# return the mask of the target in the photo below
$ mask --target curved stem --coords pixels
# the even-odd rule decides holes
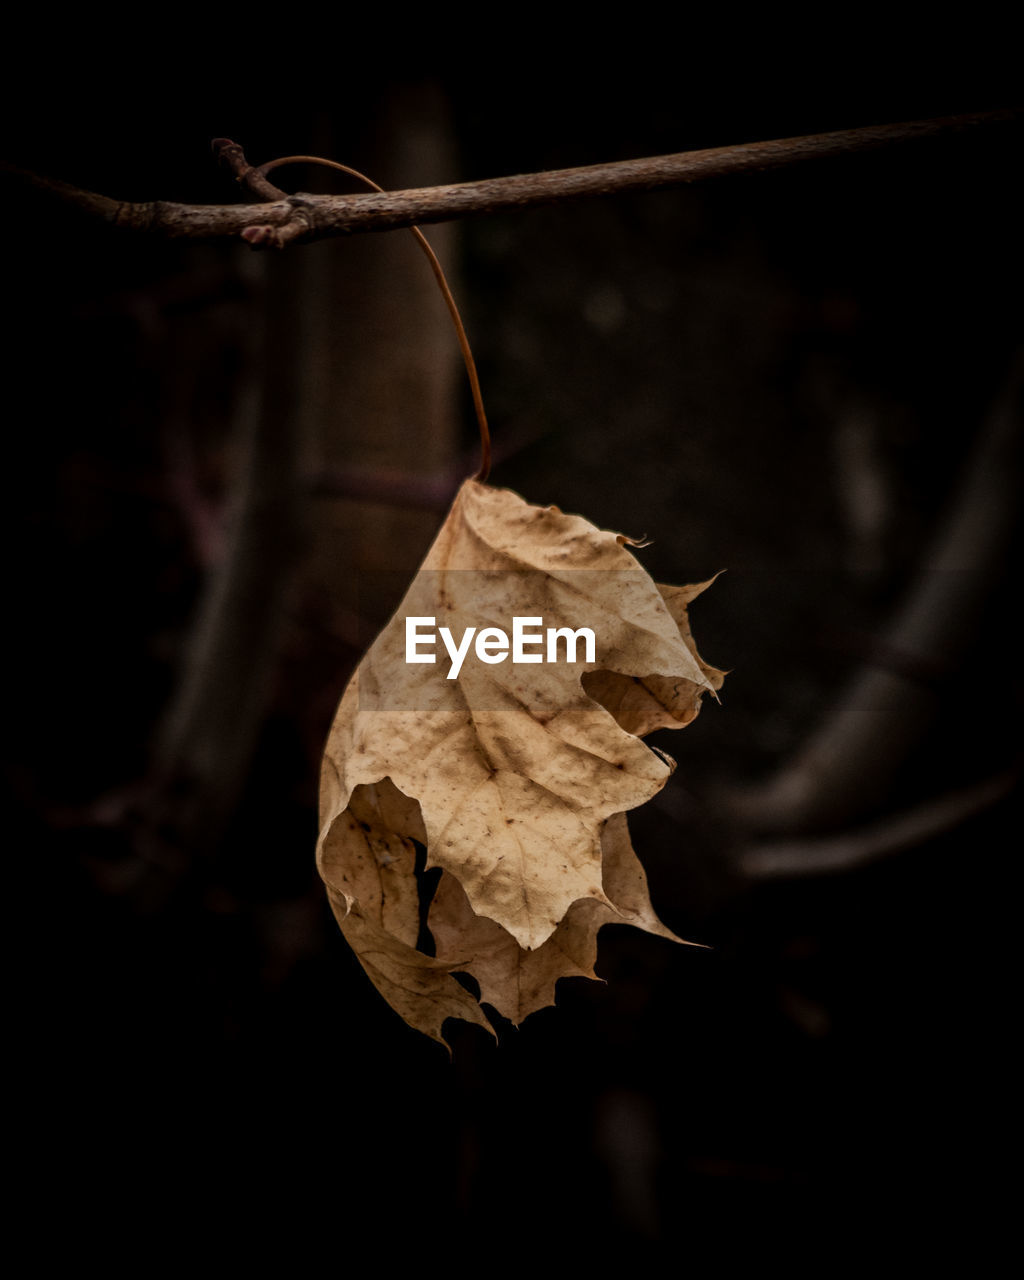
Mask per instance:
[[[471,388],[473,402],[481,439],[481,466],[474,479],[484,483],[489,475],[491,463],[491,447],[490,434],[474,359],[460,314],[438,258],[421,230],[412,225],[409,229],[426,255],[450,314],[455,328]],[[295,155],[276,159],[254,167],[252,171],[264,179],[274,169],[288,164],[309,163],[331,168],[350,175],[381,194],[385,194],[384,189],[358,170],[333,160],[305,155]]]

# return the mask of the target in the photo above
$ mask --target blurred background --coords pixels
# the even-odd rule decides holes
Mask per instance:
[[[601,933],[600,984],[563,980],[557,1006],[488,1037],[450,1022],[454,1057],[405,1026],[372,988],[335,927],[314,869],[318,760],[334,709],[367,639],[398,601],[357,589],[367,571],[415,572],[460,479],[476,469],[475,425],[455,341],[426,264],[404,231],[259,254],[240,246],[123,238],[79,224],[5,187],[8,622],[5,756],[14,955],[17,1168],[29,1204],[49,1206],[82,1251],[204,1245],[227,1257],[280,1240],[298,1257],[327,1234],[385,1256],[502,1258],[512,1247],[553,1262],[594,1249],[648,1261],[803,1259],[827,1269],[854,1250],[981,1250],[1004,1212],[997,1157],[1005,1136],[1011,935],[1006,869],[1019,837],[1020,624],[1015,606],[1021,366],[1020,126],[1002,126],[785,171],[428,227],[464,311],[496,443],[492,482],[653,543],[639,557],[658,581],[693,582],[727,570],[690,614],[702,656],[732,674],[692,727],[654,740],[679,761],[665,792],[629,820],[662,919],[704,951],[612,926]],[[115,198],[226,203],[241,198],[208,142],[232,136],[253,162],[308,151],[358,166],[387,188],[423,186],[1011,105],[1018,88],[989,47],[928,54],[852,45],[843,63],[704,62],[697,47],[656,65],[610,50],[566,62],[522,42],[496,68],[394,60],[371,74],[311,53],[302,75],[247,60],[64,59],[5,86],[6,160]],[[345,190],[341,176],[298,167],[274,175],[287,190]]]

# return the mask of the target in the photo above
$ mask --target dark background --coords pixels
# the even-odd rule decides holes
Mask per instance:
[[[313,867],[318,749],[359,651],[294,600],[247,714],[255,720],[243,775],[225,807],[154,763],[207,574],[196,529],[230,504],[235,457],[228,425],[243,383],[245,332],[257,322],[248,249],[128,240],[75,224],[5,187],[7,312],[7,783],[14,1026],[16,1169],[26,1199],[85,1254],[201,1246],[228,1258],[281,1243],[296,1258],[333,1240],[342,1266],[406,1255],[492,1267],[518,1251],[542,1267],[590,1250],[717,1265],[803,1259],[828,1274],[851,1253],[985,1252],[1005,1213],[998,1158],[1008,1120],[1005,1071],[1011,929],[1006,874],[1020,805],[1013,790],[936,836],[839,874],[752,878],[740,856],[761,838],[743,800],[796,753],[850,679],[880,657],[888,617],[910,588],[1008,379],[1020,341],[1019,128],[996,127],[898,150],[688,188],[466,222],[451,249],[500,456],[492,481],[654,543],[642,560],[658,580],[691,581],[729,570],[692,612],[702,655],[731,672],[721,699],[683,733],[657,740],[680,761],[664,795],[630,819],[663,919],[710,949],[680,948],[622,928],[604,930],[598,970],[608,985],[563,981],[558,1004],[490,1041],[450,1023],[454,1057],[407,1028],[373,990],[333,925]],[[254,161],[311,148],[378,173],[381,118],[430,100],[455,161],[439,183],[1012,105],[1016,90],[992,30],[936,47],[850,36],[805,59],[731,55],[696,38],[639,60],[625,44],[561,55],[503,41],[501,65],[414,67],[411,56],[338,70],[328,50],[286,67],[281,49],[237,47],[220,61],[199,38],[153,63],[151,41],[129,60],[24,48],[26,64],[6,81],[9,161],[119,198],[228,202],[237,196],[208,153],[210,137],[234,136]],[[968,565],[986,584],[959,652],[910,655],[935,716],[879,791],[823,833],[846,832],[1016,768],[1020,643],[1005,541],[994,564]],[[280,281],[303,253],[343,274],[348,242],[292,249],[272,268]],[[472,412],[458,390],[454,448],[473,450]],[[412,434],[390,468],[416,475],[420,447]],[[422,515],[429,533],[444,516],[443,499]],[[339,406],[338,432],[364,432]]]

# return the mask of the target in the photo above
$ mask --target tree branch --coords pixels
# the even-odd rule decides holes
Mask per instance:
[[[1000,111],[862,128],[597,165],[405,191],[338,196],[296,194],[288,197],[246,162],[241,148],[227,139],[216,139],[215,147],[246,187],[266,202],[260,205],[198,206],[167,202],[126,203],[15,169],[4,170],[7,177],[29,185],[39,196],[118,230],[166,237],[203,240],[242,237],[255,247],[279,247],[294,240],[306,242],[336,236],[389,230],[624,192],[637,192],[864,152],[994,124],[1019,124],[1019,112]]]

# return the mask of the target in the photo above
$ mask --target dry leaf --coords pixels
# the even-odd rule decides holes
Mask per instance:
[[[643,678],[627,677],[610,670],[601,670],[585,675],[583,685],[588,694],[612,713],[622,728],[641,737],[659,728],[681,728],[692,722],[699,712],[702,695],[709,689],[716,693],[722,684],[726,673],[706,664],[696,652],[687,615],[687,606],[716,579],[711,579],[703,583],[679,587],[658,585],[658,589],[686,644],[704,677],[704,682],[653,675]]]
[[[348,805],[322,836],[318,852],[320,869],[336,919],[367,974],[383,996],[408,1023],[444,1044],[440,1028],[447,1017],[457,1017],[492,1030],[476,1000],[449,975],[458,965],[430,958],[416,949],[419,926],[419,903],[413,839],[424,839],[418,804],[402,795],[387,778],[377,785],[356,787]]]
[[[604,888],[614,907],[588,899],[575,902],[552,935],[537,950],[523,951],[512,936],[494,921],[474,915],[464,892],[451,874],[443,874],[430,910],[429,922],[439,957],[478,980],[481,999],[516,1025],[534,1011],[554,1003],[556,979],[569,975],[595,979],[593,968],[597,953],[597,931],[606,923],[630,924],[675,941],[682,941],[659,921],[650,903],[645,873],[631,845],[625,813],[610,817],[602,834]]]
[[[617,918],[660,933],[626,829],[624,813],[654,796],[674,768],[669,758],[641,743],[639,734],[692,721],[702,694],[720,686],[722,675],[696,657],[684,607],[702,588],[657,588],[624,545],[628,540],[553,508],[534,508],[513,493],[467,481],[399,609],[365,656],[343,697],[327,745],[322,781],[319,862],[337,918],[373,981],[406,1020],[436,1038],[447,1015],[483,1022],[478,1004],[449,974],[466,969],[481,981],[482,997],[516,1020],[551,1000],[557,976],[592,973],[596,933],[601,924]],[[563,636],[514,663],[478,647],[450,664],[447,652],[487,627],[512,632],[514,618],[534,620],[533,628],[591,629],[597,648],[590,656],[581,642],[570,656]],[[436,959],[415,950],[419,923],[413,839],[426,845],[426,865],[445,871],[429,921],[439,943]],[[408,661],[409,619],[431,619],[438,661]]]

